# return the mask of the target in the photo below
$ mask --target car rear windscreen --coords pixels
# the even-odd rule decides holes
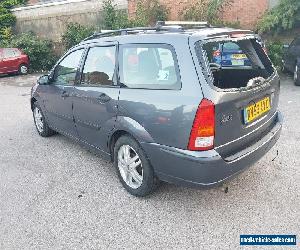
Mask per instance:
[[[200,63],[204,70],[204,73],[211,82],[218,88],[225,89],[248,87],[262,83],[274,73],[274,69],[264,49],[256,39],[244,39],[240,40],[212,40],[204,43],[200,41],[196,43],[196,49]]]

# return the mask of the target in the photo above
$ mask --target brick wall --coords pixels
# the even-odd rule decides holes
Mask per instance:
[[[30,5],[31,5],[35,4],[39,2],[39,0],[29,0],[28,3]]]
[[[239,21],[242,27],[252,29],[254,28],[258,20],[269,7],[269,0],[233,0],[232,4],[223,11],[225,12],[220,15],[224,21],[233,22]],[[180,14],[185,7],[190,5],[197,0],[158,0],[170,10],[169,20],[180,20]],[[128,11],[130,16],[134,16],[136,9],[136,0],[128,0]]]
[[[232,22],[239,21],[242,27],[251,29],[255,27],[257,23],[257,22],[262,16],[268,8],[268,0],[234,0],[232,4],[228,7],[225,10],[223,14],[222,12],[222,20]]]

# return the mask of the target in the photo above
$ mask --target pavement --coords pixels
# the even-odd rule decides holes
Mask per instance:
[[[38,135],[35,129],[29,104],[30,87],[36,80],[36,75],[27,76],[0,77],[0,249],[243,249],[239,245],[239,234],[296,234],[300,248],[300,131],[300,88],[293,85],[291,77],[283,76],[280,103],[280,108],[284,116],[284,124],[281,138],[269,153],[247,171],[225,184],[228,188],[227,194],[222,187],[205,190],[190,189],[163,183],[156,193],[146,198],[136,198],[130,195],[122,188],[112,164],[91,153],[66,137],[59,135],[44,139]],[[296,247],[285,248],[273,247],[271,249],[296,249]],[[261,247],[252,248],[245,249],[265,249]]]

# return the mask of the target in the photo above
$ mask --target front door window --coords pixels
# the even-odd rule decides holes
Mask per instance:
[[[77,71],[82,54],[84,50],[80,49],[73,52],[72,52],[63,59],[58,65],[55,70],[53,81],[55,85],[74,85],[76,78]]]

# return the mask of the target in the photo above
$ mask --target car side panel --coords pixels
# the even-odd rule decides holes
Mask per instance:
[[[164,90],[140,89],[120,88],[120,94],[118,108],[118,117],[122,117],[122,119],[117,119],[117,126],[123,127],[122,123],[125,119],[130,120],[130,127],[135,127],[132,135],[140,140],[140,142],[146,142],[153,141],[159,144],[173,146],[179,148],[186,149],[195,115],[198,106],[203,97],[202,92],[189,49],[187,36],[180,39],[175,39],[169,44],[174,47],[177,57],[180,73],[182,85],[181,90]],[[148,41],[143,40],[144,43],[166,43],[165,39],[160,40],[159,36],[155,42],[153,39]],[[143,136],[146,132],[147,136]]]

